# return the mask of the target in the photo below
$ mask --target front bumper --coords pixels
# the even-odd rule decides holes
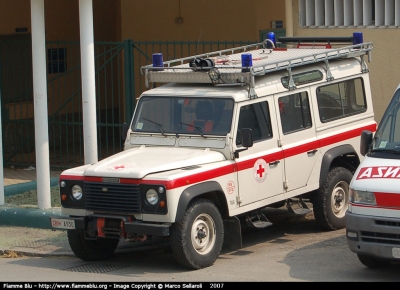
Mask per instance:
[[[359,215],[348,212],[346,212],[346,234],[348,245],[351,251],[358,254],[368,255],[369,256],[400,261],[400,219],[383,217],[378,217]]]
[[[117,238],[128,238],[132,236],[140,236],[144,235],[149,236],[168,236],[170,232],[170,224],[166,223],[153,223],[138,221],[134,221],[130,220],[125,217],[111,216],[102,216],[91,215],[83,217],[65,217],[61,219],[50,218],[52,228],[57,229],[67,229],[66,227],[56,222],[62,220],[66,224],[71,225],[70,229],[80,230],[84,230],[86,236],[90,238],[102,237]]]

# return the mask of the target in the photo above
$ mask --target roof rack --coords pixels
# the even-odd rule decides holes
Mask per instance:
[[[318,44],[318,42],[336,43],[353,42],[353,37],[278,37],[279,43],[315,43],[314,48],[285,48],[275,47],[275,44],[269,39],[259,43],[182,58],[155,64],[148,65],[141,68],[141,73],[145,75],[146,87],[148,88],[150,83],[167,83],[171,82],[180,83],[212,83],[216,85],[249,85],[250,93],[250,97],[256,97],[254,91],[255,77],[262,76],[271,72],[287,69],[289,78],[289,91],[296,88],[292,78],[291,69],[296,67],[318,62],[325,62],[325,68],[327,72],[327,81],[334,80],[329,69],[329,61],[334,59],[345,58],[360,57],[361,72],[367,72],[368,70],[363,57],[368,54],[368,61],[371,62],[371,51],[373,48],[373,43],[362,43],[349,45],[338,48],[332,48],[331,45]],[[242,66],[242,53],[251,54],[252,62],[252,66]]]

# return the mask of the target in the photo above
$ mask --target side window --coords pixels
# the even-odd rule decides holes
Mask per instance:
[[[288,134],[306,129],[312,126],[310,111],[309,100],[307,92],[300,92],[302,93],[297,93],[280,97],[278,100],[279,110],[280,110],[281,122],[283,134]]]
[[[321,122],[327,122],[360,113],[365,112],[366,108],[365,94],[362,79],[359,78],[355,79],[349,80],[317,88],[317,99],[320,118]]]
[[[272,133],[271,126],[269,109],[268,102],[260,102],[258,103],[252,104],[240,107],[240,110],[238,126],[238,133],[236,141],[236,145],[240,145],[241,141],[240,130],[243,128],[249,128],[252,130],[254,143],[258,141],[272,138]]]

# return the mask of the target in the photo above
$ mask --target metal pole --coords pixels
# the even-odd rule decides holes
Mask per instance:
[[[84,152],[85,164],[93,163],[98,161],[97,140],[96,108],[95,76],[94,48],[93,31],[93,17],[92,0],[79,0],[80,39],[81,51],[81,64],[82,86],[83,123],[84,141]]]
[[[35,139],[36,163],[37,185],[37,191],[38,207],[41,209],[51,208],[50,177],[49,150],[48,125],[47,94],[46,59],[45,33],[44,14],[44,0],[31,0],[31,15],[32,37],[32,53],[33,75],[34,107]]]
[[[2,135],[2,118],[1,111],[2,105],[1,107],[2,93],[2,88],[1,81],[2,77],[1,72],[2,68],[0,62],[0,205],[4,205],[5,204],[4,193],[4,177],[3,158],[3,149],[2,151],[3,146]],[[0,48],[1,50],[1,46],[0,44]],[[1,55],[0,58],[1,60]]]
[[[292,7],[293,5],[292,0],[285,0],[285,10],[286,26],[285,24],[286,30],[286,36],[293,36],[293,11]]]

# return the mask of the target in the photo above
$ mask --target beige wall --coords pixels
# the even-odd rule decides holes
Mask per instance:
[[[397,86],[400,82],[399,72],[400,62],[400,30],[396,28],[362,28],[358,27],[350,28],[334,28],[330,29],[314,28],[300,28],[299,23],[299,9],[297,0],[293,0],[293,12],[294,36],[324,36],[328,35],[337,36],[352,36],[353,32],[362,32],[364,42],[373,42],[374,48],[372,51],[372,62],[367,63],[370,70],[370,79],[372,90],[373,103],[375,112],[375,119],[379,122]]]
[[[45,12],[45,18],[46,40],[76,41],[79,40],[79,4],[78,0],[44,0]],[[116,41],[120,36],[120,2],[116,0],[97,0],[93,1],[94,35],[95,41]],[[15,32],[15,28],[28,28],[27,34],[31,34],[31,19],[30,0],[0,0],[0,35],[25,34]]]
[[[271,21],[276,20],[285,20],[284,1],[280,0],[199,0],[121,0],[121,16],[122,22],[121,27],[122,35],[122,39],[132,38],[136,41],[154,40],[169,41],[177,40],[196,41],[200,38],[203,41],[232,40],[259,40],[259,30],[271,29]],[[175,18],[179,17],[183,18],[183,23],[179,24],[175,24]]]

